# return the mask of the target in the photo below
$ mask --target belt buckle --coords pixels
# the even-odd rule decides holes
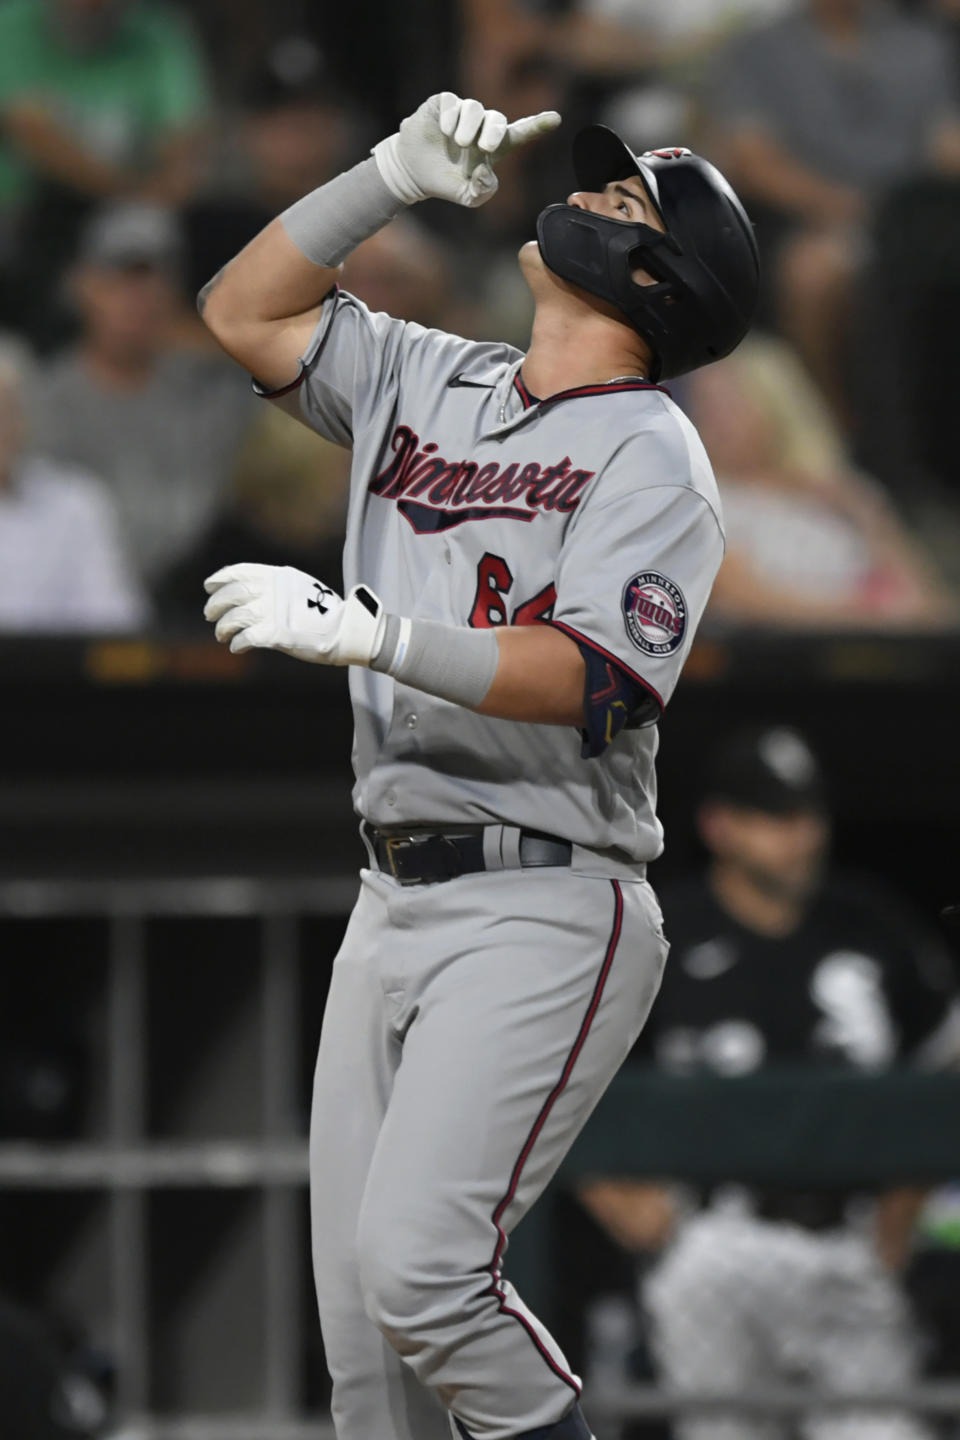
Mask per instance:
[[[389,872],[402,885],[412,885],[456,878],[463,874],[463,864],[455,842],[443,833],[423,836],[401,835],[384,837],[384,846]],[[427,861],[426,872],[411,876],[402,872],[402,858],[408,848],[421,851]]]
[[[400,883],[407,883],[398,871],[395,853],[396,847],[414,844],[414,837],[409,835],[384,836],[385,850],[390,872]]]

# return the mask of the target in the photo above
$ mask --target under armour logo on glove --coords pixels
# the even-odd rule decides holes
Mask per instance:
[[[320,582],[314,582],[314,588],[317,592],[317,598],[313,599],[307,599],[307,608],[315,608],[321,615],[326,615],[328,610],[328,606],[325,602],[335,596],[335,592],[331,589]]]
[[[233,654],[256,648],[279,650],[300,660],[333,665],[369,665],[382,643],[386,619],[380,600],[364,585],[355,586],[344,601],[335,590],[296,568],[244,563],[221,568],[204,582],[208,596],[204,616],[214,624],[217,641],[229,644]],[[304,615],[306,608],[318,612],[313,616]]]

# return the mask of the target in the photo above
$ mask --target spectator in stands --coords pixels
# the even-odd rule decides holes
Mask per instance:
[[[921,168],[960,170],[960,131],[956,85],[941,33],[926,18],[905,16],[878,0],[804,0],[792,14],[737,38],[717,63],[710,88],[709,117],[725,152],[725,168],[761,229],[774,276],[779,320],[841,419],[849,416],[849,395],[845,375],[849,357],[854,281],[866,256],[868,219],[875,199]]]
[[[130,631],[143,627],[149,615],[146,601],[127,564],[112,503],[102,483],[72,466],[25,449],[26,431],[22,392],[25,357],[20,347],[8,341],[0,346],[0,629],[6,632],[59,633]]]
[[[917,542],[913,541],[879,487],[849,466],[832,416],[787,346],[774,339],[750,338],[735,355],[692,376],[685,385],[684,400],[704,440],[720,484],[727,532],[727,549],[708,612],[713,620],[755,626],[813,629],[938,628],[957,622],[957,605]]]
[[[960,0],[926,0],[925,7],[928,13],[940,20],[944,24],[946,40],[950,50],[953,63],[955,79],[960,85]]]
[[[818,765],[803,738],[788,728],[765,728],[736,735],[721,749],[697,819],[711,861],[705,874],[661,896],[672,949],[663,985],[635,1055],[677,1075],[703,1070],[742,1076],[770,1063],[845,1066],[870,1071],[899,1062],[938,1068],[960,1062],[960,1021],[950,960],[937,939],[904,914],[889,894],[830,876],[827,867],[829,823]],[[904,1264],[921,1191],[891,1191],[871,1208],[867,1198],[829,1191],[722,1187],[686,1218],[668,1191],[626,1180],[598,1179],[583,1185],[581,1201],[615,1239],[637,1252],[673,1237],[644,1287],[661,1375],[673,1390],[738,1395],[776,1380],[802,1375],[822,1391],[880,1395],[909,1386],[916,1362],[897,1272]],[[902,1415],[823,1411],[808,1421],[803,1433],[821,1440],[917,1440],[930,1434],[922,1423]],[[739,1417],[684,1418],[675,1431],[684,1440],[781,1440],[781,1425]]]
[[[36,319],[35,308],[53,277],[72,252],[80,217],[91,202],[107,198],[134,197],[168,205],[182,204],[199,180],[202,151],[198,142],[209,104],[204,69],[191,31],[175,10],[144,0],[5,0],[0,9],[0,271],[7,271],[7,319],[30,326]]]
[[[463,93],[483,95],[485,105],[502,108],[510,103],[506,88],[507,77],[511,67],[522,57],[538,54],[544,55],[549,51],[563,9],[561,5],[529,3],[524,0],[459,0],[459,16],[461,37],[460,64],[463,81]]]
[[[612,106],[600,115],[638,146],[681,142],[690,122],[689,103],[704,64],[719,44],[744,24],[780,17],[794,0],[643,0],[582,0],[550,5],[527,0],[461,0],[463,38],[462,55],[467,91],[488,96],[487,102],[506,109],[511,103],[511,73],[519,59],[536,54],[569,74],[577,90],[590,91],[592,118],[597,119],[597,107],[612,97]]]
[[[342,278],[343,286],[364,301],[371,310],[397,314],[399,307],[408,320],[430,327],[439,327],[458,333],[468,333],[473,319],[470,303],[457,295],[448,247],[410,215],[404,216],[359,245],[350,255],[344,267]]]
[[[126,0],[7,0],[0,10],[0,103],[4,124],[4,141],[0,153],[0,205],[19,204],[42,177],[96,197],[135,196],[169,204],[179,203],[189,194],[197,178],[197,133],[205,117],[207,97],[203,68],[190,31],[176,13],[163,6]]]
[[[425,207],[423,217],[437,235],[443,238],[456,258],[463,293],[470,297],[472,313],[468,319],[454,320],[451,327],[473,338],[504,340],[523,348],[528,342],[533,311],[530,294],[516,265],[517,249],[534,233],[539,212],[570,189],[569,135],[577,123],[564,67],[542,52],[525,50],[506,59],[497,83],[501,107],[511,114],[534,114],[544,110],[557,110],[564,114],[569,128],[544,137],[532,155],[521,147],[498,165],[498,188],[494,198],[474,213],[459,207]]]
[[[571,58],[599,73],[622,75],[636,70],[646,56],[647,67],[670,68],[708,54],[734,31],[747,24],[777,19],[793,7],[794,0],[705,0],[648,0],[640,7],[631,0],[577,0],[569,26],[568,45]]]
[[[350,455],[321,439],[272,406],[261,407],[232,473],[222,512],[161,584],[156,600],[161,621],[184,630],[202,626],[202,582],[232,554],[251,553],[270,557],[265,563],[322,571],[334,586],[340,573]],[[456,298],[448,247],[410,216],[404,216],[359,246],[349,257],[341,283],[373,309],[395,314],[400,307],[410,321],[469,333],[475,315],[468,303]]]
[[[153,206],[122,204],[101,210],[88,221],[70,283],[71,296],[83,328],[78,344],[46,368],[32,392],[36,441],[48,455],[86,467],[106,481],[116,503],[134,564],[142,580],[151,587],[197,542],[216,514],[255,407],[248,383],[218,356],[172,349],[168,336],[179,315],[179,233],[171,213]]]
[[[606,93],[600,117],[640,150],[681,143],[709,152],[711,136],[697,137],[703,78],[719,46],[748,25],[771,21],[793,8],[793,0],[654,0],[638,5],[631,0],[579,0],[564,28],[561,48],[577,74],[599,81]]]
[[[276,41],[241,89],[239,123],[231,127],[228,148],[204,187],[204,193],[190,202],[183,215],[187,254],[185,283],[191,297],[282,209],[341,171],[358,148],[353,120],[317,47],[306,37],[292,33]]]
[[[239,458],[224,510],[194,549],[173,569],[158,595],[158,611],[162,622],[178,629],[208,630],[202,614],[204,579],[239,553],[264,557],[262,563],[322,571],[336,587],[340,580],[350,461],[350,453],[326,441],[273,406],[263,406]]]

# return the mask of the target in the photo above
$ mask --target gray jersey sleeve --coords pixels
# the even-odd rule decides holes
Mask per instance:
[[[354,445],[354,437],[376,409],[382,409],[397,393],[404,377],[412,390],[439,385],[465,363],[476,346],[462,338],[373,311],[353,295],[338,288],[325,301],[320,320],[300,363],[298,380],[280,392],[268,392],[253,384],[258,393],[274,400],[284,396],[284,407],[325,438],[348,449]]]
[[[690,483],[643,484],[641,477],[652,470],[650,441],[627,449],[620,461],[620,474],[594,492],[572,524],[560,554],[553,624],[578,642],[587,665],[584,715],[587,754],[599,754],[624,726],[656,722],[672,693],[689,651],[723,556],[723,539],[708,466],[702,488]]]
[[[370,395],[376,393],[395,367],[403,339],[405,323],[385,314],[372,312],[348,293],[338,289],[325,300],[320,320],[301,361],[298,383],[299,418],[325,438],[344,447],[351,447],[359,413]]]

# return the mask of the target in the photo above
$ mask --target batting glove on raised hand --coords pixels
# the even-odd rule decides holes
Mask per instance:
[[[477,100],[461,98],[449,91],[429,97],[413,114],[402,121],[398,132],[378,143],[372,151],[384,182],[397,198],[408,205],[433,196],[472,208],[487,202],[497,190],[498,182],[492,167],[495,162],[523,144],[559,126],[561,115],[550,110],[509,123],[500,111],[485,109]]]
[[[365,585],[354,586],[345,600],[327,586],[296,568],[246,563],[223,567],[204,581],[209,597],[204,609],[205,619],[216,623],[216,640],[229,644],[232,653],[242,653],[253,647],[277,650],[304,661],[341,666],[351,664],[368,665],[379,649],[385,624],[383,608],[377,596]]]

